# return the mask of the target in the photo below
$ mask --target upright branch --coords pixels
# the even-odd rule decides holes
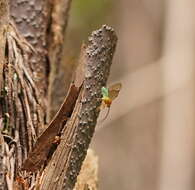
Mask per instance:
[[[69,87],[71,80],[64,81],[61,72],[62,65],[66,63],[62,63],[63,59],[64,46],[65,40],[64,42],[66,28],[68,21],[69,15],[69,11],[71,4],[72,0],[53,0],[52,3],[51,24],[49,29],[49,33],[51,34],[49,37],[48,43],[50,67],[51,67],[49,81],[49,90],[48,88],[49,99],[48,120],[54,116],[59,108],[59,106],[62,102],[63,98],[62,91],[64,92]],[[72,68],[70,69],[66,69],[66,73],[65,74],[67,78],[71,78],[72,74],[74,70]],[[59,88],[62,84],[65,88]],[[64,72],[63,75],[64,77]]]
[[[83,161],[92,138],[97,120],[99,114],[102,95],[101,94],[101,88],[106,85],[114,52],[116,46],[117,38],[114,31],[111,27],[105,25],[98,30],[93,32],[89,38],[89,42],[87,46],[84,51],[84,59],[83,61],[85,69],[83,70],[85,76],[84,81],[71,117],[66,124],[63,129],[61,139],[62,139],[53,156],[44,171],[40,189],[44,190],[63,189],[73,189]]]
[[[0,87],[2,87],[2,78],[3,68],[3,64],[5,60],[5,46],[6,42],[5,38],[6,28],[9,22],[9,9],[7,0],[0,0]]]
[[[39,95],[41,99],[46,98],[47,94],[48,82],[48,74],[49,67],[47,55],[47,31],[50,19],[50,14],[51,6],[50,1],[46,0],[28,0],[16,1],[10,0],[10,14],[14,21],[16,25],[18,30],[36,50],[37,54],[32,54],[29,58],[28,63],[30,67],[33,72],[33,78],[37,87],[39,90]],[[41,106],[45,108],[46,99],[43,100]],[[42,111],[42,118],[44,118],[44,111]]]

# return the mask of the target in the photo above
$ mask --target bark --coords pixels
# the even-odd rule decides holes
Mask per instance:
[[[80,66],[77,71],[73,86],[75,86],[78,90],[78,97],[72,114],[65,126],[61,129],[62,131],[61,141],[53,156],[47,165],[46,169],[43,171],[40,183],[40,189],[73,189],[83,161],[85,157],[90,142],[93,135],[98,115],[99,115],[101,100],[101,88],[106,85],[112,60],[113,54],[115,49],[117,38],[112,28],[104,26],[100,29],[93,32],[89,39],[89,43],[87,47],[82,50],[80,61]],[[40,162],[34,163],[36,155],[42,155],[36,161],[40,161],[43,155],[46,156],[45,152],[42,154],[45,148],[41,148],[41,153],[39,148],[37,148],[36,152],[32,152],[26,161],[24,167],[26,170],[31,171],[38,169],[37,165],[39,166]],[[64,115],[61,112],[63,107],[70,95],[67,96],[60,110],[54,118],[60,118],[59,115]],[[46,130],[46,134],[53,127],[52,121]],[[58,125],[64,125],[64,119],[62,116],[60,122],[59,120]],[[54,139],[56,133],[50,135],[50,137]],[[43,147],[49,146],[49,142],[46,146]],[[69,93],[71,92],[71,87]]]
[[[40,93],[41,97],[41,98],[47,95],[48,77],[48,72],[47,51],[47,32],[48,26],[50,19],[50,6],[51,6],[48,0],[42,0],[38,1],[34,0],[24,0],[22,1],[10,1],[10,12],[11,16],[15,22],[17,27],[19,31],[28,41],[36,50],[36,54],[32,54],[29,58],[29,66],[32,70],[33,74],[33,78],[35,81]]]
[[[4,169],[2,177],[5,179],[3,180],[2,189],[23,188],[27,188],[27,182],[23,179],[27,176],[25,173],[20,171],[23,162],[32,148],[39,132],[44,126],[44,119],[46,115],[46,106],[45,108],[47,89],[47,75],[48,65],[46,56],[47,52],[46,47],[46,43],[49,8],[49,3],[46,1],[10,1],[10,5],[8,1],[3,0],[0,2],[1,16],[0,21],[1,49],[0,55],[1,65],[0,69],[1,79],[1,99],[0,103],[1,111],[0,113],[2,142],[1,147],[2,162],[3,162],[2,168]]]
[[[46,119],[50,120],[57,112],[57,111],[63,100],[63,99],[60,98],[65,96],[64,90],[68,91],[69,86],[71,81],[71,77],[73,73],[74,69],[67,64],[66,63],[68,69],[65,70],[61,68],[66,64],[64,63],[63,62],[63,56],[65,40],[64,38],[69,16],[69,11],[71,3],[71,0],[54,0],[53,3],[51,17],[51,25],[49,29],[49,30],[51,34],[48,41],[49,42],[48,47],[49,45],[49,57],[51,69],[49,80],[49,101],[48,118]],[[66,71],[66,81],[62,79],[64,79],[64,71]]]
[[[45,127],[48,109],[48,93],[49,79],[48,74],[50,69],[48,64],[51,63],[51,75],[49,96],[51,96],[49,103],[52,107],[55,92],[51,88],[55,86],[56,74],[59,67],[57,63],[61,62],[64,41],[63,38],[67,23],[70,1],[57,0],[52,2],[45,0],[34,0],[10,1],[10,7],[7,0],[0,0],[0,85],[1,89],[0,104],[0,128],[1,132],[0,137],[0,167],[1,171],[0,180],[0,189],[43,189],[47,188],[54,189],[73,189],[75,183],[94,131],[101,101],[101,87],[106,85],[107,80],[116,44],[116,36],[112,28],[104,26],[99,30],[92,33],[87,47],[83,49],[81,59],[81,65],[85,64],[85,71],[82,67],[78,70],[74,83],[70,87],[70,91],[61,108],[51,122],[46,130],[37,138]],[[64,139],[57,148],[53,156],[48,147],[52,146],[52,142],[59,133],[62,134],[62,139]],[[42,173],[41,168],[47,167]],[[35,171],[37,172],[29,173],[25,171]],[[53,167],[55,162],[56,168]],[[35,165],[35,169],[31,170]]]

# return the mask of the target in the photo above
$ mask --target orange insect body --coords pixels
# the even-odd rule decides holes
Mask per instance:
[[[112,100],[108,97],[103,97],[102,100],[106,105],[108,107],[110,107],[112,103]]]

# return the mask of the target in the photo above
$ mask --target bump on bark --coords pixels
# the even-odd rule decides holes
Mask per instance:
[[[100,29],[93,32],[89,38],[87,46],[85,50],[85,72],[84,70],[85,78],[83,87],[77,100],[77,102],[71,117],[67,123],[63,131],[62,140],[48,165],[45,170],[41,187],[42,190],[59,189],[65,189],[69,190],[73,189],[83,161],[92,138],[99,113],[99,107],[101,103],[101,88],[106,85],[109,74],[113,56],[115,50],[117,39],[116,35],[114,31],[111,27],[104,25]]]

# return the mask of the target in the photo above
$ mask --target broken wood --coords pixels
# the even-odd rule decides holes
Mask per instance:
[[[80,92],[73,112],[62,132],[61,141],[46,168],[41,182],[40,189],[44,190],[63,189],[73,189],[77,176],[78,175],[83,161],[86,155],[87,150],[92,138],[99,113],[99,107],[101,103],[101,88],[106,85],[114,52],[116,46],[117,38],[114,31],[111,27],[105,25],[98,30],[93,32],[89,38],[89,43],[84,51],[85,55],[85,61],[84,59],[85,68],[84,72],[85,76],[84,83],[82,88]]]
[[[83,69],[84,65],[83,64],[84,50],[84,46],[83,45],[81,52],[80,58],[79,61],[80,63],[76,71],[73,83],[70,86],[69,90],[65,99],[57,113],[54,117],[53,119],[45,130],[40,136],[37,140],[32,152],[29,153],[28,157],[25,161],[23,165],[22,169],[28,171],[35,171],[39,169],[47,159],[48,154],[53,142],[54,142],[56,136],[60,133],[64,126],[65,126],[66,122],[71,115],[72,111],[74,107],[80,91],[82,85],[84,80]]]

